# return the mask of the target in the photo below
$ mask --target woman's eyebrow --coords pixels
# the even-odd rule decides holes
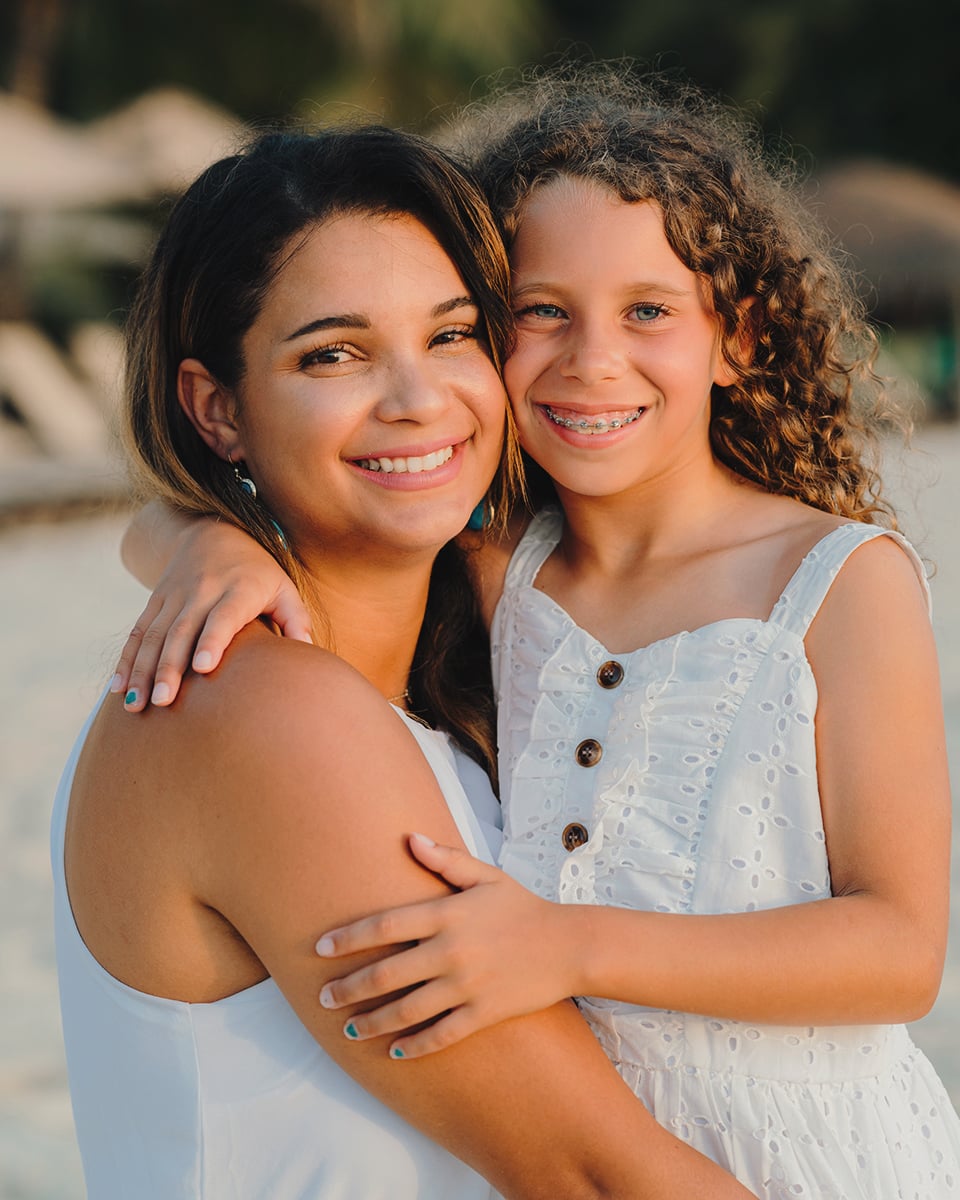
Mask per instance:
[[[338,315],[320,318],[306,324],[283,339],[286,343],[300,337],[320,331],[335,328],[364,329],[370,328],[369,319],[357,314],[342,314]]]
[[[464,307],[478,308],[476,301],[472,297],[464,295],[440,303],[431,311],[431,316],[438,317]]]
[[[285,343],[301,337],[321,331],[335,328],[358,329],[367,329],[371,327],[369,319],[361,314],[347,313],[315,319],[302,326],[284,338]],[[477,308],[476,302],[470,296],[459,296],[441,302],[431,310],[430,316],[435,318],[465,307]]]

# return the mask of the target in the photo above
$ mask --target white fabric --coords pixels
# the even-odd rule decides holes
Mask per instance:
[[[190,1004],[143,994],[117,981],[88,953],[72,917],[63,870],[64,829],[74,771],[92,716],[75,744],[58,789],[52,823],[56,940],[63,1026],[74,1114],[89,1200],[431,1200],[492,1200],[491,1185],[363,1090],[326,1055],[303,1026],[271,978],[215,1003]],[[487,825],[488,841],[457,780],[457,760],[446,738],[404,717],[434,771],[468,848],[488,862],[497,854],[496,802],[481,771],[467,774]]]
[[[850,523],[833,531],[806,556],[768,620],[728,619],[655,642],[628,654],[611,654],[533,583],[538,570],[559,541],[561,514],[550,509],[533,520],[511,562],[493,630],[505,829],[501,865],[534,892],[562,903],[604,904],[673,913],[719,913],[771,908],[830,896],[830,882],[817,785],[814,728],[817,694],[802,639],[836,574],[852,550],[874,536],[892,536],[911,558],[926,588],[921,562],[902,538],[871,526]],[[580,1006],[618,1069],[662,1124],[732,1171],[761,1197],[814,1197],[835,1200],[941,1200],[960,1195],[960,1123],[936,1074],[901,1025],[805,1028],[753,1025],[588,998]],[[590,769],[577,765],[573,751],[587,737],[602,743],[602,759]],[[624,666],[623,682],[611,690],[599,686],[596,670],[609,659]],[[573,821],[586,827],[587,842],[568,853],[560,834]]]

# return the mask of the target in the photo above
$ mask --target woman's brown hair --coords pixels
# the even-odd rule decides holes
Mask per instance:
[[[512,333],[507,263],[502,241],[480,190],[446,153],[421,137],[376,126],[359,126],[308,133],[285,131],[262,134],[244,151],[211,165],[174,205],[145,271],[127,326],[126,434],[142,490],[189,514],[218,516],[243,528],[274,556],[311,600],[309,578],[265,505],[238,487],[232,467],[206,447],[181,409],[177,394],[178,367],[185,358],[198,358],[223,387],[235,393],[244,376],[243,338],[256,318],[271,283],[292,252],[317,224],[342,213],[413,215],[431,231],[450,258],[480,310],[485,341],[498,368],[508,352]],[[439,554],[432,575],[427,611],[410,678],[411,708],[435,727],[446,729],[492,773],[496,767],[495,724],[487,639],[461,551],[451,543]],[[504,519],[517,479],[519,456],[508,426],[507,450],[486,504],[493,521]]]

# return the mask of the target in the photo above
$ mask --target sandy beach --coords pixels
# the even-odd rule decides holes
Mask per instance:
[[[60,1031],[52,935],[48,824],[56,783],[75,736],[113,668],[116,654],[146,592],[122,571],[117,548],[127,518],[121,513],[106,512],[80,518],[0,526],[0,712],[0,1040],[0,1200],[80,1200],[84,1193],[71,1118]],[[887,477],[902,508],[902,527],[920,551],[937,566],[932,582],[953,780],[960,780],[960,465],[960,426],[923,429],[910,456],[891,459]],[[916,1039],[933,1061],[960,1106],[960,916],[960,837],[955,832],[953,920],[949,958],[939,1001],[931,1014],[913,1027]]]

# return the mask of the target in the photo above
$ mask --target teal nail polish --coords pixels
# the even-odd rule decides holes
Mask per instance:
[[[360,1035],[354,1022],[351,1019],[344,1027],[344,1033],[347,1038],[351,1040],[359,1040]]]
[[[132,689],[127,692],[124,698],[124,704],[129,705],[134,704],[138,698],[138,693],[136,689]]]
[[[389,1053],[390,1057],[396,1060],[403,1059],[405,1056],[403,1049],[400,1047],[391,1047]]]

